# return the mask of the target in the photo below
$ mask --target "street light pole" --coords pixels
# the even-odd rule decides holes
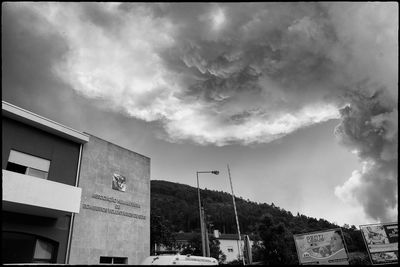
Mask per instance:
[[[207,221],[206,217],[207,218],[205,214],[205,210],[203,206],[203,215],[204,221],[205,235],[206,251],[206,257],[210,257],[210,249],[208,233]]]
[[[197,184],[198,196],[199,208],[200,220],[201,234],[202,252],[202,253],[204,257],[206,253],[205,250],[204,233],[203,219],[201,206],[200,193],[199,184],[198,173],[200,172],[196,172],[197,178]]]
[[[207,254],[206,247],[206,241],[208,245],[208,243],[206,239],[204,220],[204,210],[202,210],[200,195],[199,181],[198,174],[201,173],[211,173],[217,175],[219,174],[219,171],[198,171],[196,172],[197,182],[198,200],[199,204],[200,225],[201,231],[202,249],[202,252],[203,256],[206,256]]]

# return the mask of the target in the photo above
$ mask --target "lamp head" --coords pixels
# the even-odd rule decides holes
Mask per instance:
[[[211,171],[212,174],[218,175],[219,173],[219,171]]]

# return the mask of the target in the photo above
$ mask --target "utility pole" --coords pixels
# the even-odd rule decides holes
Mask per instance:
[[[235,215],[237,227],[238,234],[240,247],[239,250],[239,258],[240,260],[242,248],[241,239],[240,229],[239,224],[236,207],[235,200],[234,191],[233,193],[233,188],[230,171],[229,166],[230,165],[227,165],[229,177],[232,194],[233,203]],[[242,257],[243,265],[245,265],[245,261],[244,257]]]

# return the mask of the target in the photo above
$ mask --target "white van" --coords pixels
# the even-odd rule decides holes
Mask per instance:
[[[182,255],[178,254],[176,255],[168,255],[150,256],[145,259],[141,264],[142,265],[218,265],[218,261],[214,258],[210,257],[206,257],[187,255]]]

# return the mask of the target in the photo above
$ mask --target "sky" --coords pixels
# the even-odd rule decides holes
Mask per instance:
[[[151,158],[151,180],[168,180],[196,187],[196,171],[220,170],[219,176],[203,173],[199,175],[200,187],[231,193],[227,168],[229,164],[235,196],[260,203],[273,204],[289,211],[340,224],[359,225],[368,223],[397,221],[398,215],[398,4],[394,2],[332,2],[306,3],[302,2],[250,3],[84,3],[2,2],[2,100],[21,107],[80,131],[91,134]]]

